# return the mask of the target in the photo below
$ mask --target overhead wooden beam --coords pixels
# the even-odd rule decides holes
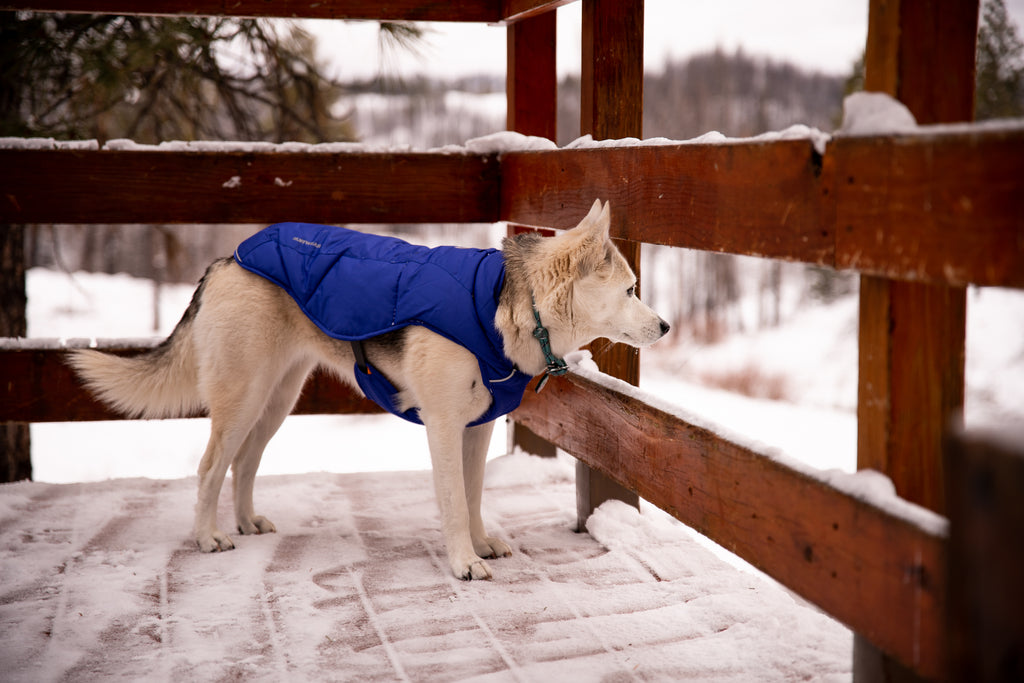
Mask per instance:
[[[700,426],[692,424],[634,397],[627,386],[606,377],[599,382],[573,374],[551,380],[542,391],[512,414],[527,427],[750,562],[929,678],[942,675],[943,621],[947,540],[942,519],[918,508],[904,515],[889,511],[901,507],[900,501],[881,507]]]
[[[3,340],[0,349],[0,421],[49,422],[120,420],[125,418],[97,401],[81,384],[65,361],[71,349],[93,347],[119,355],[134,355],[145,352],[152,345],[122,340],[107,340],[92,344],[89,340],[81,339],[58,344],[55,340]],[[379,407],[334,378],[324,374],[315,374],[307,384],[293,414],[371,413],[382,412]],[[200,417],[203,413],[182,417]]]
[[[501,0],[390,0],[382,2],[367,0],[246,0],[5,0],[0,6],[4,10],[30,10],[34,11],[132,15],[171,15],[259,17],[404,21],[472,22],[498,23],[504,18]],[[523,2],[524,5],[546,4],[537,2]]]
[[[570,4],[577,0],[503,0],[502,14],[505,22],[510,24],[544,14],[551,13],[559,7]]]
[[[412,153],[403,154],[327,153],[33,150],[27,149],[0,149],[0,223],[271,223],[283,220],[334,223],[495,222],[498,218],[499,166],[496,157],[483,155]]]

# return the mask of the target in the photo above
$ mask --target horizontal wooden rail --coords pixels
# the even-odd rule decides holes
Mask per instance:
[[[0,10],[24,10],[56,12],[137,15],[168,15],[262,17],[394,21],[474,22],[496,23],[517,21],[568,3],[575,0],[390,0],[384,3],[374,0],[273,0],[134,0],[8,0],[0,4]]]
[[[124,355],[138,354],[151,347],[152,343],[122,340],[101,341],[95,344],[83,339],[60,343],[55,340],[8,340],[0,345],[0,420],[22,422],[62,422],[124,419],[121,415],[113,412],[94,399],[80,383],[65,361],[69,350],[92,346],[108,352]],[[382,411],[377,405],[330,376],[318,373],[308,380],[293,414],[376,413]]]
[[[597,382],[575,375],[552,380],[541,394],[530,396],[512,416],[520,423],[742,557],[820,607],[925,677],[936,678],[944,671],[943,636],[947,540],[944,519],[892,497],[891,509],[873,503],[631,396],[632,387],[609,377]]]
[[[806,262],[899,279],[958,285],[971,284],[1024,287],[1024,127],[1001,129],[959,127],[901,136],[837,137],[821,156],[807,140],[649,146],[477,154],[265,151],[58,150],[0,149],[0,223],[267,223],[290,220],[335,223],[492,222],[499,220],[544,227],[569,227],[583,216],[595,197],[612,200],[614,236],[635,241]]]
[[[285,220],[330,223],[496,222],[498,218],[499,163],[494,155],[421,153],[346,153],[230,152],[0,149],[0,223],[271,223]]]
[[[566,227],[575,223],[597,196],[612,201],[614,236],[635,241],[820,264],[894,278],[959,285],[970,284],[1024,287],[1024,127],[1000,129],[958,127],[900,136],[837,137],[820,156],[809,141],[742,142],[708,145],[644,146],[508,153],[502,156],[502,219],[526,225]]]

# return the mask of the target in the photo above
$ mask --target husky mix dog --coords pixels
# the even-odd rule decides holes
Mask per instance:
[[[93,394],[121,413],[148,418],[184,416],[206,410],[211,418],[211,436],[200,464],[194,535],[202,552],[233,549],[233,542],[216,524],[217,499],[228,468],[232,468],[236,527],[242,535],[275,532],[275,524],[253,510],[253,482],[264,448],[293,408],[308,376],[318,367],[326,368],[396,414],[425,425],[443,534],[452,573],[461,579],[488,579],[492,573],[484,559],[510,555],[510,546],[485,532],[480,510],[485,458],[495,417],[515,409],[531,376],[565,372],[564,355],[601,337],[637,346],[647,346],[666,334],[670,326],[636,297],[636,276],[609,238],[610,206],[597,201],[578,226],[552,237],[526,234],[504,239],[502,251],[419,247],[391,238],[365,235],[340,228],[293,223],[275,225],[244,242],[234,256],[211,264],[172,336],[150,351],[136,357],[119,357],[90,350],[76,351],[69,361]]]

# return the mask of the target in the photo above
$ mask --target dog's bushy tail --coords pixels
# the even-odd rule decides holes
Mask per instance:
[[[72,352],[67,361],[94,396],[116,411],[130,417],[153,418],[183,417],[198,414],[206,407],[199,391],[197,364],[192,336],[193,322],[200,307],[206,279],[205,275],[188,308],[170,336],[151,350],[136,356],[126,357],[85,349]]]

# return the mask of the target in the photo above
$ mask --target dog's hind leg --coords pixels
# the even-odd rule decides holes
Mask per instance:
[[[194,534],[200,549],[205,552],[234,549],[234,545],[229,536],[217,528],[217,508],[220,491],[228,468],[262,414],[270,386],[260,382],[238,382],[224,381],[217,384],[216,400],[210,400],[211,436],[199,467],[199,488],[195,514]]]
[[[244,535],[276,532],[276,527],[269,519],[255,513],[253,498],[254,481],[265,447],[294,407],[306,379],[313,368],[313,363],[304,363],[289,369],[272,393],[262,415],[252,429],[237,453],[232,464],[232,478],[235,515],[238,531]]]
[[[494,421],[466,428],[463,437],[463,471],[469,516],[471,540],[476,554],[484,558],[504,557],[511,555],[511,548],[501,540],[487,535],[481,516],[481,505],[483,484],[487,451],[494,425]]]

